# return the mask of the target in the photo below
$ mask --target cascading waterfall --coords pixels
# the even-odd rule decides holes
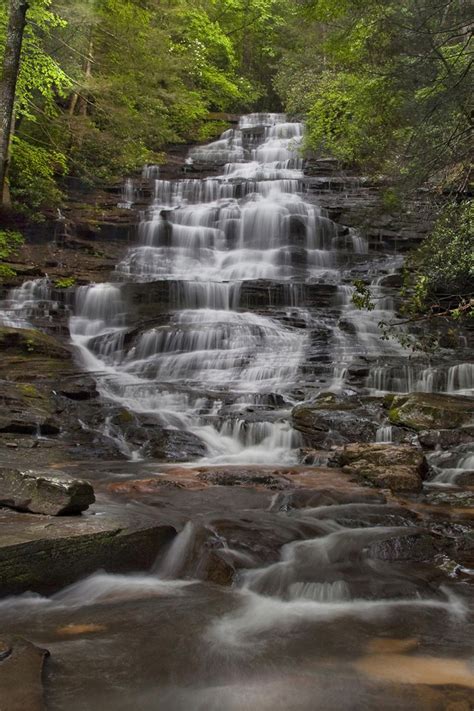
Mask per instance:
[[[401,266],[401,257],[387,258],[382,278],[377,264],[370,270],[375,308],[368,312],[360,311],[351,303],[353,275],[346,265],[363,258],[370,264],[366,241],[354,230],[340,229],[316,203],[308,201],[302,193],[303,176],[300,149],[304,129],[301,123],[289,122],[284,114],[251,114],[241,118],[238,128],[225,131],[218,141],[191,150],[188,166],[199,163],[222,174],[202,179],[189,177],[173,181],[160,179],[153,166],[146,167],[143,174],[154,184],[154,197],[139,226],[139,240],[116,267],[117,283],[94,285],[78,289],[75,312],[70,324],[72,339],[79,346],[87,368],[95,373],[103,395],[136,413],[152,414],[164,427],[190,431],[207,445],[207,463],[294,463],[301,440],[288,423],[289,411],[302,395],[294,394],[302,384],[316,382],[306,367],[314,333],[321,327],[329,334],[328,345],[321,353],[322,383],[334,390],[344,388],[350,363],[359,358],[369,358],[372,364],[365,386],[375,392],[429,389],[463,392],[472,386],[473,370],[468,364],[454,366],[442,376],[429,368],[416,370],[409,360],[409,352],[395,340],[381,341],[379,322],[392,320],[396,306],[392,291],[384,286],[383,279]],[[128,337],[127,308],[122,281],[168,283],[170,296],[170,312]],[[305,286],[314,284],[331,285],[335,291],[329,309],[307,308],[303,298]],[[257,310],[241,294],[253,284],[263,284],[269,284],[268,303]],[[270,287],[276,283],[282,295],[278,303],[271,303]],[[132,200],[133,183],[126,183],[125,193]],[[380,441],[390,441],[388,432],[379,432]]]
[[[302,176],[298,148],[304,130],[301,124],[287,122],[284,115],[244,116],[238,129],[226,131],[218,142],[191,150],[190,158],[195,162],[218,163],[225,157],[224,173],[219,177],[202,180],[154,181],[154,200],[140,227],[139,242],[116,268],[122,278],[139,281],[171,281],[172,311],[165,326],[157,325],[140,334],[131,347],[124,347],[124,312],[119,285],[103,284],[79,290],[75,314],[71,321],[71,335],[82,351],[87,367],[98,375],[103,394],[137,412],[154,413],[166,427],[185,429],[197,434],[208,446],[209,461],[249,462],[292,461],[299,439],[285,420],[292,403],[290,392],[295,385],[308,343],[305,330],[293,328],[266,314],[246,312],[239,308],[240,287],[243,281],[262,279],[284,281],[320,277],[334,262],[333,242],[338,230],[319,208],[306,202],[298,192]],[[242,135],[248,127],[260,126],[263,119],[265,127],[259,144],[246,153]],[[264,417],[277,394],[286,402],[277,418]],[[297,292],[291,284],[289,308],[297,309]],[[246,417],[246,411],[263,410],[262,420]],[[225,402],[227,416],[223,418],[220,412]]]

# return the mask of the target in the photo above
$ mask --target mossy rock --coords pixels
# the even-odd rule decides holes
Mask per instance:
[[[0,595],[20,594],[29,591],[49,594],[101,569],[114,573],[149,569],[155,561],[158,554],[174,537],[175,529],[170,526],[131,520],[127,513],[108,512],[101,516],[49,517],[0,509],[0,524],[2,528],[2,538],[0,542]]]
[[[343,472],[362,478],[369,485],[398,491],[415,492],[421,490],[423,478],[427,475],[428,468],[426,460],[422,452],[414,446],[404,444],[400,445],[389,445],[374,443],[365,444],[361,443],[355,443],[346,446],[336,454],[334,463],[342,467]]]
[[[15,351],[26,356],[33,355],[41,355],[50,358],[62,358],[70,356],[70,351],[53,337],[39,331],[31,329],[20,329],[8,327],[0,327],[0,350],[6,350]]]
[[[13,383],[0,380],[0,402],[2,406],[0,410],[0,432],[18,434],[41,434],[48,435],[60,433],[60,423],[55,417],[56,407],[49,394],[28,383]]]
[[[436,429],[455,429],[472,424],[474,417],[474,398],[463,396],[454,396],[441,394],[419,393],[412,393],[408,395],[395,396],[388,405],[389,409],[388,416],[392,424],[418,431]]]
[[[74,369],[72,354],[70,350],[55,338],[42,332],[30,329],[19,329],[7,327],[0,327],[0,349],[1,353],[0,366],[0,375],[11,380],[27,381],[31,379],[48,378],[60,378]],[[29,397],[33,397],[32,390]]]

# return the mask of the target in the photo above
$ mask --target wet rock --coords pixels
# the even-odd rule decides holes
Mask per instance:
[[[443,546],[441,539],[425,532],[416,532],[389,537],[385,540],[379,540],[372,543],[364,550],[368,557],[386,561],[426,561],[431,560],[442,550]]]
[[[89,400],[98,397],[98,394],[95,381],[89,375],[82,375],[84,376],[75,377],[61,382],[58,392],[63,396],[71,400],[80,401]]]
[[[390,420],[393,424],[409,428],[417,431],[421,431],[434,429],[449,430],[471,425],[474,417],[474,399],[466,396],[453,396],[441,394],[419,393],[412,393],[408,395],[403,395],[387,398],[386,403],[389,409],[388,415]]]
[[[294,509],[314,508],[322,506],[330,506],[343,504],[362,503],[376,503],[383,504],[387,501],[383,494],[363,490],[356,492],[352,491],[348,492],[342,491],[335,489],[323,489],[317,490],[301,488],[278,495],[272,505],[272,510],[281,511],[288,511]]]
[[[0,359],[0,377],[13,381],[26,382],[37,382],[44,378],[49,380],[58,379],[69,373],[73,368],[72,351],[56,338],[43,332],[31,329],[20,329],[0,327],[0,351],[2,355]],[[61,320],[55,321],[56,327],[60,327]]]
[[[365,380],[368,376],[370,371],[370,363],[363,359],[354,360],[348,367],[346,374],[346,381],[350,384],[360,383],[363,384]]]
[[[43,711],[44,707],[42,676],[45,660],[49,654],[47,650],[39,647],[22,638],[0,640],[0,648],[7,650],[0,658],[0,709],[7,711]]]
[[[149,436],[149,448],[150,456],[156,459],[169,462],[181,462],[196,459],[205,456],[207,452],[206,446],[197,436],[190,432],[166,429],[159,431],[146,429],[146,422],[143,426],[146,432]]]
[[[39,331],[32,329],[21,329],[2,326],[0,329],[0,350],[6,350],[15,351],[26,356],[35,355],[43,355],[51,358],[60,357],[70,357],[70,351],[53,337]]]
[[[322,393],[314,401],[296,406],[292,412],[292,424],[295,429],[303,434],[305,442],[310,447],[328,448],[333,445],[359,441],[366,442],[374,441],[378,425],[374,417],[374,413],[357,398],[352,396],[347,397],[336,395],[332,393]]]
[[[171,577],[204,580],[220,585],[231,585],[235,572],[235,568],[232,561],[226,556],[226,552],[222,546],[222,538],[216,534],[214,527],[192,524],[189,530],[189,536],[178,553],[174,555],[172,548],[165,554],[160,571],[167,577]],[[186,529],[179,535],[186,535]]]
[[[448,429],[438,430],[426,430],[419,432],[418,439],[422,447],[429,449],[447,449],[474,441],[474,426],[461,429],[453,430]]]
[[[207,483],[220,486],[262,486],[274,490],[280,490],[288,488],[292,486],[291,480],[281,475],[265,472],[260,473],[254,469],[252,470],[240,470],[230,469],[218,470],[215,469],[207,471],[201,469],[197,475],[198,479]]]
[[[118,440],[122,439],[128,447],[138,449],[149,457],[164,462],[181,462],[193,460],[204,457],[207,453],[207,448],[203,441],[193,433],[181,430],[169,429],[162,426],[157,419],[151,416],[136,414],[124,409],[115,413],[111,419],[111,423]]]
[[[83,516],[45,518],[32,514],[0,509],[0,527],[2,531],[0,542],[0,596],[20,594],[27,591],[49,594],[101,569],[111,572],[127,572],[150,569],[162,548],[176,535],[173,527],[139,519],[126,510],[101,512],[100,517],[87,512]]]
[[[151,478],[125,481],[121,482],[115,482],[108,485],[108,489],[115,493],[130,495],[153,493],[162,489],[179,489],[183,488],[183,485],[175,481],[160,477]]]
[[[403,285],[403,275],[399,273],[395,273],[393,274],[389,274],[381,278],[378,282],[378,284],[386,288],[393,288],[400,289]]]
[[[13,383],[6,381],[0,381],[0,433],[56,435],[60,432],[60,424],[54,415],[55,407],[51,399],[37,387],[30,383]]]
[[[0,505],[23,511],[54,516],[79,513],[87,509],[95,500],[93,488],[88,482],[71,478],[64,474],[56,473],[52,476],[44,473],[27,470],[10,469],[2,467],[0,471]]]
[[[469,509],[474,507],[474,493],[471,491],[460,491],[444,490],[439,490],[429,491],[426,497],[428,503],[437,506]]]
[[[360,477],[372,485],[397,491],[419,491],[422,486],[422,479],[426,476],[428,469],[426,460],[421,451],[411,445],[397,445],[373,444],[351,444],[346,446],[334,455],[333,462],[342,467],[343,472]]]

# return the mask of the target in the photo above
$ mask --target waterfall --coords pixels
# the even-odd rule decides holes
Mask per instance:
[[[390,322],[396,313],[396,291],[386,286],[386,278],[401,268],[402,257],[386,255],[380,267],[380,255],[370,253],[365,238],[353,229],[339,227],[316,201],[302,192],[303,180],[301,146],[305,127],[281,114],[266,113],[243,116],[235,129],[226,130],[217,141],[191,149],[187,169],[205,168],[211,177],[163,180],[154,166],[146,166],[142,176],[153,184],[152,198],[139,226],[138,242],[130,248],[116,267],[117,282],[80,287],[69,329],[87,368],[95,374],[101,394],[135,413],[150,415],[165,428],[184,430],[198,437],[207,449],[203,464],[295,463],[302,441],[288,423],[292,406],[306,396],[304,388],[344,389],[352,376],[351,365],[363,358],[370,366],[363,385],[373,393],[416,389],[462,392],[472,385],[473,367],[465,363],[441,372],[438,368],[420,366],[410,360],[410,351],[395,340],[382,340],[379,321]],[[146,320],[134,326],[134,307],[127,302],[128,283],[142,284],[142,302],[146,297],[146,284],[153,283],[149,294],[167,294],[165,305],[159,296],[150,298]],[[375,305],[371,311],[360,311],[352,302],[353,285],[362,263]],[[123,199],[134,201],[135,185],[126,180]],[[391,442],[390,428],[380,428],[376,441]],[[317,284],[323,291],[312,291]]]
[[[139,243],[131,248],[117,268],[117,274],[128,281],[170,283],[171,310],[164,324],[153,325],[124,341],[126,308],[120,284],[101,284],[79,289],[70,326],[73,341],[80,347],[86,366],[97,375],[101,393],[137,413],[153,413],[165,427],[185,429],[197,435],[207,446],[206,462],[265,463],[295,461],[295,449],[301,442],[288,423],[292,397],[308,345],[306,329],[291,325],[292,314],[309,324],[308,310],[298,306],[298,282],[321,277],[334,262],[337,227],[318,206],[308,203],[300,193],[302,176],[299,149],[304,130],[301,124],[288,122],[283,114],[243,116],[238,128],[225,131],[218,141],[190,150],[191,162],[222,166],[222,175],[204,179],[162,180],[146,168],[143,175],[154,180],[153,199],[139,229]],[[284,318],[241,308],[241,285],[263,279],[284,284]],[[245,131],[258,131],[251,148],[244,148]],[[270,416],[275,398],[281,397],[283,405],[277,416]],[[125,182],[124,200],[133,201],[133,184]]]

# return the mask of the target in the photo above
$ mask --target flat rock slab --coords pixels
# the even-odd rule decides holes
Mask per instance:
[[[68,518],[48,518],[26,513],[20,513],[6,510],[0,511],[0,597],[30,591],[49,594],[101,568],[109,572],[130,572],[134,570],[147,570],[152,566],[161,548],[173,538],[176,532],[173,527],[138,518],[137,514],[121,513],[106,510],[88,513],[80,517]]]
[[[55,516],[70,514],[77,514],[87,509],[95,500],[93,487],[86,481],[76,479],[56,471],[51,475],[47,472],[41,472],[0,467],[0,506],[5,506],[22,511]]]
[[[50,653],[46,650],[38,647],[23,638],[14,639],[0,639],[0,711],[43,711],[44,707],[42,675],[45,659]]]

